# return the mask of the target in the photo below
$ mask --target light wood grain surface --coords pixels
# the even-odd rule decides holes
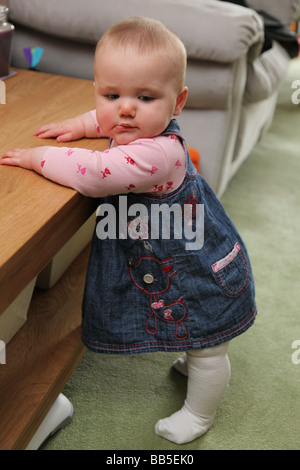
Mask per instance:
[[[0,365],[0,449],[25,449],[85,351],[80,341],[81,305],[89,249],[87,248],[71,266],[60,281],[49,291],[35,290],[28,314],[28,321],[7,345],[5,365]],[[60,186],[30,171],[18,168],[0,166],[0,315],[22,290],[41,270],[85,221],[95,209],[95,201],[80,195],[74,190]],[[34,130],[42,124],[72,117],[94,108],[93,85],[91,81],[70,78],[29,71],[18,70],[16,75],[6,81],[6,104],[0,106],[0,156],[5,150],[45,145],[64,145],[52,140],[41,140],[33,136]],[[66,144],[67,146],[103,150],[109,145],[106,140],[83,140]]]
[[[84,197],[71,189],[57,185],[30,171],[19,168],[0,166],[0,238],[1,242],[0,259],[0,312],[4,311],[14,298],[45,265],[83,223],[95,209],[95,201]],[[83,140],[66,144],[57,144],[55,140],[42,140],[33,136],[34,130],[44,123],[65,119],[93,109],[94,104],[93,85],[91,81],[63,77],[28,71],[18,71],[17,75],[7,80],[7,104],[0,106],[0,156],[6,150],[17,148],[25,148],[43,145],[74,146],[100,150],[107,147],[107,140],[97,139]]]

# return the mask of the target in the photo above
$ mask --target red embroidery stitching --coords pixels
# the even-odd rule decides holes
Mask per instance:
[[[195,218],[198,211],[198,199],[191,195],[189,195],[187,199],[187,201],[182,204],[182,209],[186,218]],[[188,206],[185,210],[185,205],[189,205],[189,208]]]
[[[172,272],[174,267],[172,263],[165,266],[162,265],[173,261],[173,258],[167,259],[162,261],[152,256],[143,256],[133,265],[128,266],[130,276],[134,285],[149,296],[149,304],[151,312],[147,319],[145,328],[147,333],[155,336],[158,332],[158,320],[162,321],[169,324],[175,325],[175,331],[174,336],[177,341],[185,340],[189,335],[188,331],[184,323],[184,321],[187,316],[187,309],[182,297],[167,305],[165,305],[164,299],[157,297],[167,292],[171,286],[171,279],[177,274],[177,270]],[[162,269],[161,275],[166,277],[166,285],[162,290],[155,292],[148,291],[146,286],[140,284],[134,277],[134,270],[139,268],[144,269],[141,265],[143,260],[152,260],[160,265]],[[179,328],[183,329],[183,334],[178,332]],[[144,272],[138,271],[140,277]],[[152,281],[155,282],[154,276]],[[149,264],[146,268],[149,269]],[[150,285],[154,286],[151,282]],[[165,308],[162,312],[161,310]]]
[[[166,309],[164,312],[164,317],[168,320],[174,320],[171,314],[172,314],[172,310],[170,309]]]
[[[187,341],[182,344],[186,347],[194,348],[195,349],[198,345],[198,349],[204,345],[208,345],[213,346],[215,341],[219,340],[224,339],[228,340],[239,331],[244,329],[252,321],[256,314],[256,304],[253,309],[247,317],[241,322],[233,328],[231,328],[222,333],[211,336],[202,340],[191,340]],[[84,338],[86,343],[95,349],[107,350],[112,352],[127,351],[131,351],[148,350],[149,348],[152,350],[156,349],[159,350],[160,344],[159,342],[152,342],[148,341],[143,343],[134,343],[123,345],[109,345],[98,342],[94,342]],[[177,347],[177,343],[175,342],[167,341],[163,343],[164,349],[168,348],[171,350]]]

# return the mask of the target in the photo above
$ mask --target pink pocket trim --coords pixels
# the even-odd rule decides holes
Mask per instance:
[[[232,262],[239,252],[241,248],[240,247],[239,243],[237,242],[231,252],[226,256],[212,265],[212,270],[213,268],[214,273],[216,273],[222,269],[231,262]]]

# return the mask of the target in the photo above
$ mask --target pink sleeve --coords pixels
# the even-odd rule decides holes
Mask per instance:
[[[85,150],[79,148],[49,147],[45,152],[41,163],[42,173],[45,177],[65,186],[71,187],[86,196],[95,197],[102,197],[112,194],[122,194],[130,192],[141,193],[148,192],[161,194],[172,191],[181,183],[185,173],[185,153],[181,144],[176,138],[166,137],[158,137],[154,139],[143,139],[137,140],[125,146],[119,146],[102,152]]]
[[[96,111],[95,109],[91,111],[90,110],[90,114],[93,120],[97,133],[99,137],[105,137],[98,123],[96,116]]]

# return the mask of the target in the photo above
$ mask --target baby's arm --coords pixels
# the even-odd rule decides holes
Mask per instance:
[[[94,111],[91,111],[70,119],[69,119],[55,123],[50,123],[42,126],[35,131],[34,135],[40,138],[53,138],[56,137],[57,142],[65,142],[77,140],[85,137],[88,138],[92,138],[103,137],[99,128],[96,123],[95,119],[96,119]]]
[[[43,156],[46,151],[49,147],[43,146],[45,147],[39,147],[24,149],[15,149],[11,151],[5,152],[0,160],[0,165],[18,166],[26,169],[33,170],[38,173],[42,175],[42,164]]]
[[[65,186],[71,187],[87,197],[102,197],[112,194],[122,194],[130,192],[139,193],[149,192],[161,194],[176,189],[181,183],[185,173],[185,152],[180,142],[173,138],[164,136],[151,139],[143,139],[137,140],[127,145],[114,147],[109,150],[102,151],[95,151],[79,148],[55,147],[40,147],[29,149],[17,149],[4,153],[0,164],[19,166],[36,171],[48,179]]]

